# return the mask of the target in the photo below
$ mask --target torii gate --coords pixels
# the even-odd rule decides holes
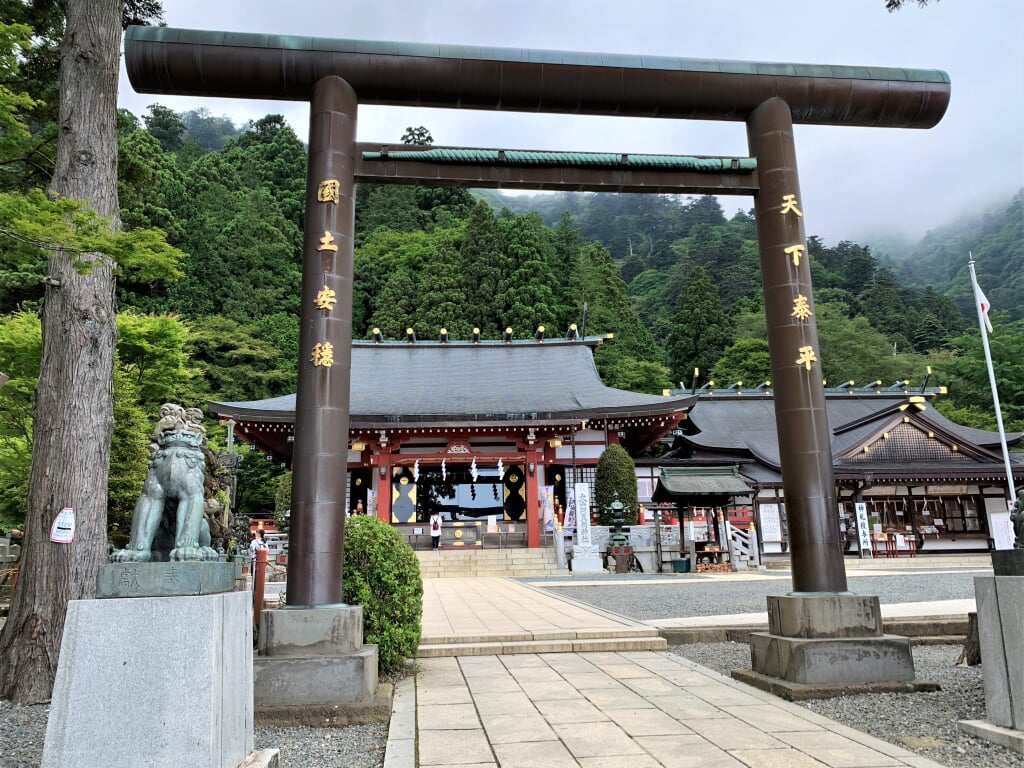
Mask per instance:
[[[132,26],[125,34],[125,56],[130,82],[139,93],[308,101],[311,105],[295,435],[288,602],[290,606],[330,606],[341,602],[345,508],[341,477],[347,469],[355,180],[552,189],[747,194],[754,196],[795,594],[846,593],[847,586],[836,512],[835,488],[793,133],[794,123],[928,129],[938,123],[947,108],[951,85],[944,71],[702,60],[644,56],[361,41]],[[510,151],[489,158],[439,162],[427,153],[403,154],[356,144],[356,116],[359,103],[634,117],[745,121],[751,159],[668,158],[646,162],[620,155],[582,162],[549,156],[538,164],[509,162]]]

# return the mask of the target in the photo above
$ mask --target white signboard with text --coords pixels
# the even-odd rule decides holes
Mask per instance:
[[[759,509],[762,538],[762,542],[783,542],[779,504],[769,504],[761,503]]]
[[[574,495],[576,511],[576,523],[578,535],[578,542],[585,547],[592,546],[592,540],[589,510],[590,505],[589,486],[587,483],[576,483],[574,487],[575,491]]]
[[[857,522],[859,548],[862,552],[867,551],[868,557],[872,557],[872,547],[867,514],[867,507],[865,502],[858,502],[854,504]]]

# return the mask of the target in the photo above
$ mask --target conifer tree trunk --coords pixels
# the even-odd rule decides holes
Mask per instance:
[[[113,264],[99,253],[80,256],[93,268],[81,275],[71,265],[76,254],[57,252],[50,258],[42,321],[43,345],[40,373],[35,395],[32,465],[29,480],[24,545],[18,586],[0,640],[0,697],[24,704],[48,701],[51,697],[68,600],[93,597],[98,567],[106,557],[106,512],[108,467],[112,426],[112,370],[116,338]],[[50,188],[54,194],[86,200],[99,214],[112,218],[118,227],[116,107],[122,0],[67,0],[65,33],[61,47],[59,136],[55,173]],[[49,541],[53,521],[64,506],[73,508],[77,529],[70,545]]]

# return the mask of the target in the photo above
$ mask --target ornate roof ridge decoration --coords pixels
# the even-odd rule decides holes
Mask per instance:
[[[696,59],[653,56],[374,41],[134,26],[125,31],[125,62],[131,83],[137,92],[308,101],[315,83],[332,74],[345,79],[359,95],[359,103],[402,106],[451,107],[529,112],[742,121],[769,98],[780,97],[790,105],[794,123],[920,128],[934,127],[944,114],[950,98],[950,78],[944,71],[906,68]],[[237,66],[240,47],[246,49],[247,67]]]
[[[855,463],[874,462],[906,463],[910,458],[892,449],[891,444],[923,436],[930,441],[934,440],[941,448],[937,451],[929,449],[924,452],[934,455],[926,457],[918,457],[916,461],[967,461],[1000,462],[1002,457],[986,448],[968,443],[942,428],[931,423],[923,424],[913,414],[893,413],[875,428],[867,437],[851,448],[836,453],[835,460]]]
[[[410,342],[406,336],[390,340],[360,339],[352,339],[353,348],[408,349],[414,346],[419,349],[430,348],[488,348],[531,347],[544,348],[572,346],[584,346],[595,349],[610,339],[611,334],[599,336],[593,336],[573,338],[547,337],[542,340],[538,340],[532,336],[506,341],[502,339],[482,339],[475,341],[471,339],[453,339],[449,337],[447,341],[441,341],[437,339],[422,339],[418,338]],[[679,392],[679,396],[686,396],[686,393]]]

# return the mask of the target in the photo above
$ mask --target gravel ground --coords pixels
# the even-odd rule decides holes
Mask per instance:
[[[328,728],[296,728],[260,727],[255,730],[255,745],[257,749],[276,748],[281,751],[282,765],[294,768],[378,768],[383,767],[388,728],[387,724],[375,724]],[[0,768],[40,768],[49,706],[45,705],[20,707],[0,699]]]

